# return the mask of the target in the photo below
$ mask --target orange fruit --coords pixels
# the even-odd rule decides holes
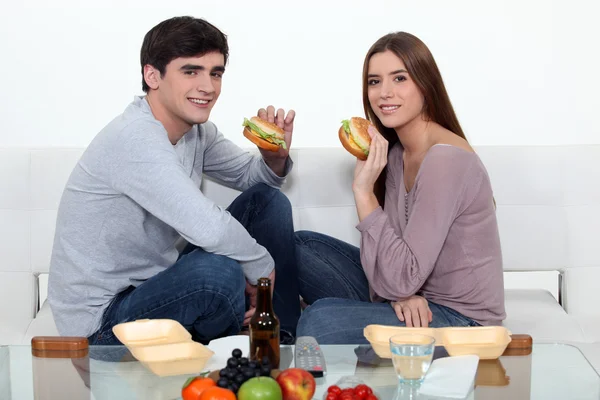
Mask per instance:
[[[204,390],[200,396],[198,400],[236,400],[236,395],[230,390],[218,387],[211,387]]]
[[[184,385],[182,389],[182,396],[183,400],[199,400],[200,396],[207,388],[216,387],[216,383],[210,378],[202,377],[194,377],[188,379]]]

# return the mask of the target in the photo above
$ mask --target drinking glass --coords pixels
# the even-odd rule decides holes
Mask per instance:
[[[435,343],[435,339],[430,336],[418,334],[401,334],[390,337],[389,341],[393,364],[396,372],[401,383],[412,385],[419,385],[423,380],[431,364],[433,356]]]

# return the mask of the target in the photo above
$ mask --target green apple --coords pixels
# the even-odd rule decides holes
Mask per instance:
[[[237,400],[282,400],[282,392],[280,386],[273,378],[267,377],[254,377],[242,384],[237,393]]]

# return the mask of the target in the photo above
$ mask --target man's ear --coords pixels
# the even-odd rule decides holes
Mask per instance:
[[[160,80],[160,72],[152,66],[148,64],[147,63],[144,67],[144,79],[147,85],[152,89],[158,89]]]

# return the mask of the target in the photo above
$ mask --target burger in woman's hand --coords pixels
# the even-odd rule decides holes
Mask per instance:
[[[339,139],[346,150],[361,160],[366,160],[368,155],[371,141],[371,137],[368,131],[368,129],[371,124],[368,120],[360,117],[354,117],[342,121],[342,125],[339,130]]]

